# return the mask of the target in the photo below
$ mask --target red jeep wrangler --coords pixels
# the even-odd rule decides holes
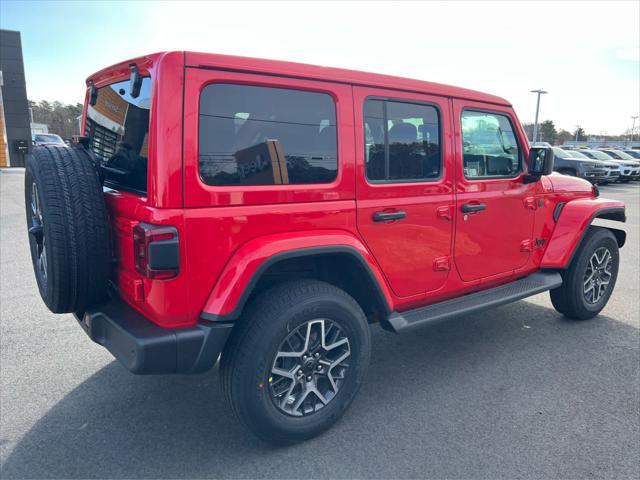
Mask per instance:
[[[289,443],[313,437],[333,424],[349,406],[365,376],[371,348],[368,324],[377,323],[390,332],[401,332],[511,302],[549,290],[554,307],[568,318],[591,319],[604,308],[615,286],[624,231],[591,225],[595,217],[625,222],[624,203],[599,198],[597,188],[583,180],[552,174],[553,154],[551,148],[531,148],[510,103],[502,98],[456,87],[380,75],[290,63],[187,52],[167,52],[137,58],[105,69],[88,78],[82,126],[84,133],[75,147],[38,146],[28,160],[25,179],[26,213],[33,264],[41,296],[53,313],[73,312],[91,339],[105,347],[131,372],[148,374],[189,373],[209,370],[221,355],[221,384],[236,414],[255,434],[271,442]]]

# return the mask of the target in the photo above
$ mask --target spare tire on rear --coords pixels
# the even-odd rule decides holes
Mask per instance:
[[[41,297],[49,309],[55,313],[83,312],[87,307],[106,299],[109,274],[110,256],[109,228],[101,183],[94,161],[90,153],[82,148],[39,146],[27,157],[25,175],[25,206],[32,262]]]

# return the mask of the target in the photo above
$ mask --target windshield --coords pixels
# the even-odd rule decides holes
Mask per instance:
[[[577,150],[570,150],[572,151],[568,151],[569,154],[570,152],[571,158],[588,159],[590,158]]]
[[[558,147],[553,147],[553,149],[555,157],[562,159],[570,158],[572,157],[571,152],[566,151]]]
[[[603,152],[595,150],[589,150],[588,152],[584,152],[586,153],[593,158],[606,161],[612,160],[612,157]]]
[[[608,155],[612,156],[615,158],[625,160],[634,160],[634,158],[623,151],[616,150],[614,151],[605,151]]]
[[[89,139],[89,148],[101,159],[105,180],[105,185],[110,188],[134,191],[140,193],[146,193],[147,184],[148,141],[151,93],[151,77],[144,77],[142,81],[141,91],[137,98],[133,98],[129,95],[130,81],[126,80],[99,89],[96,105],[87,107],[85,134]]]
[[[36,142],[49,143],[64,144],[64,142],[60,136],[53,134],[36,134],[34,140]]]

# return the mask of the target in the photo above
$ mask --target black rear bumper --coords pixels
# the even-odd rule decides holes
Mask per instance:
[[[192,327],[169,329],[159,327],[148,320],[120,299],[114,299],[106,303],[88,309],[82,317],[76,315],[77,320],[92,340],[103,346],[132,373],[142,374],[196,373],[206,371],[214,365],[225,344],[233,325],[226,323],[201,322]]]

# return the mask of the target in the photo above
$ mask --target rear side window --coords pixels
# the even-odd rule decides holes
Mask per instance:
[[[364,112],[366,177],[369,181],[378,182],[419,181],[435,180],[440,176],[441,164],[439,116],[436,108],[428,105],[373,99],[365,101]]]
[[[462,129],[463,155],[465,177],[470,179],[481,178],[516,177],[521,171],[521,158],[520,151],[511,122],[507,116],[499,114],[464,110],[461,117]]]
[[[151,77],[144,77],[142,81],[139,97],[133,98],[129,95],[130,80],[99,88],[96,104],[87,108],[85,134],[89,139],[89,148],[100,158],[105,178],[105,185],[111,188],[133,191],[139,193],[146,193],[147,182],[148,143],[151,91]]]
[[[335,103],[328,94],[287,89],[229,84],[212,84],[204,88],[200,97],[199,124],[199,164],[200,176],[205,183],[218,186],[235,185],[318,184],[332,182],[337,177],[337,147]]]

